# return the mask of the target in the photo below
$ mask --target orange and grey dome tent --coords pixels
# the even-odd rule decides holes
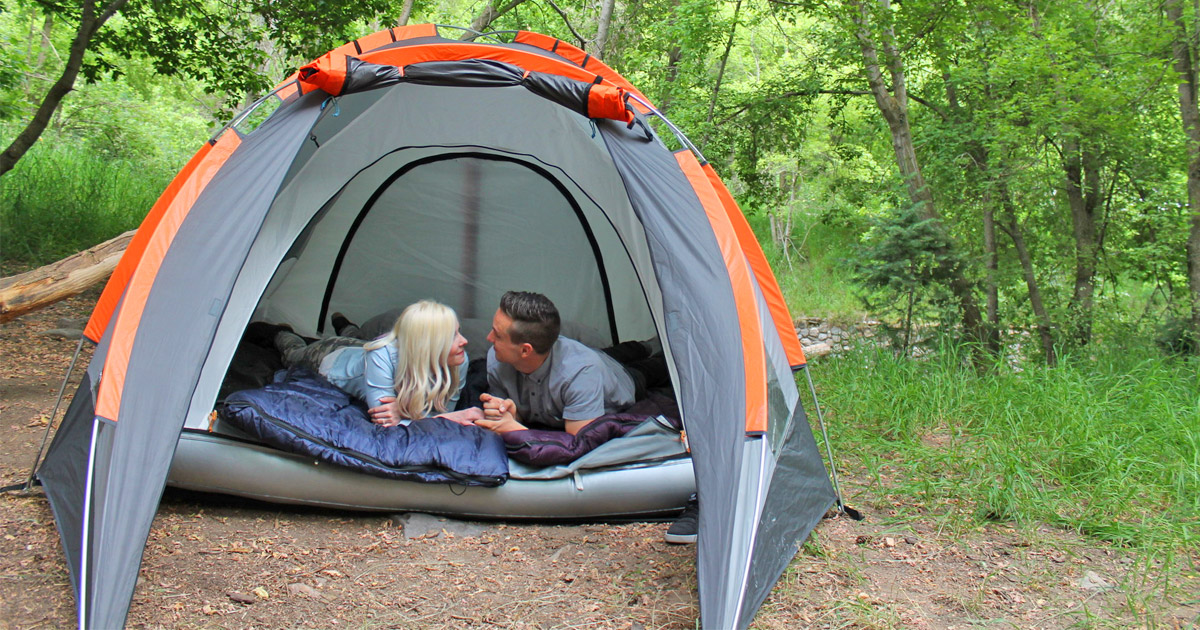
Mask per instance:
[[[435,26],[425,25],[384,30],[341,47],[304,67],[206,144],[184,167],[147,215],[93,311],[84,335],[98,346],[38,475],[51,502],[75,587],[81,628],[118,628],[126,618],[146,539],[184,427],[204,427],[241,334],[250,321],[291,322],[304,334],[321,335],[334,309],[360,316],[429,296],[453,306],[463,319],[489,318],[502,291],[516,287],[551,295],[565,316],[606,343],[659,337],[666,352],[690,447],[701,509],[697,561],[701,622],[707,628],[746,627],[805,537],[836,500],[791,375],[805,360],[780,290],[753,234],[728,190],[695,148],[626,80],[577,48],[543,35],[518,31],[510,41],[461,41],[440,37]],[[647,121],[658,117],[684,149],[672,152]],[[278,107],[251,131],[241,126],[272,102]]]

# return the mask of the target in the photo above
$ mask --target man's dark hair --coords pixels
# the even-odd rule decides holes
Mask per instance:
[[[547,354],[559,336],[561,325],[560,315],[552,301],[542,294],[522,291],[508,291],[500,299],[500,310],[513,320],[509,333],[511,340],[516,344],[529,343],[537,354]]]

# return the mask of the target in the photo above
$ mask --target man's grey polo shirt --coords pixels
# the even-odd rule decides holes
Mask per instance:
[[[494,349],[489,349],[487,357],[487,372],[490,391],[493,395],[512,399],[516,404],[521,423],[559,429],[564,427],[564,420],[586,420],[622,411],[634,402],[635,388],[632,378],[623,366],[606,354],[569,338],[559,336],[544,363],[532,373],[527,375],[496,359]]]

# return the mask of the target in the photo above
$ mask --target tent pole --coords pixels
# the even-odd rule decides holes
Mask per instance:
[[[47,427],[31,468],[28,478],[23,490],[27,492],[33,487],[36,471],[62,401],[64,396],[66,386],[70,379],[80,354],[85,337],[81,335],[65,376],[61,384],[53,411],[47,421]]]
[[[803,367],[814,403],[814,406],[826,448],[837,502],[837,507],[839,514],[846,514],[857,520],[861,520],[861,516],[857,516],[857,511],[847,507],[843,500],[835,461],[830,441],[816,391],[813,379],[806,363]]]

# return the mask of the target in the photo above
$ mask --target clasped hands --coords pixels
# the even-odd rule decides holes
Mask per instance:
[[[480,395],[480,399],[483,404],[483,418],[474,421],[475,425],[500,433],[527,429],[518,421],[516,404],[513,400],[496,397],[485,393]]]
[[[442,417],[462,425],[474,425],[500,433],[527,429],[517,418],[516,405],[514,401],[485,394],[481,394],[480,398],[484,408],[475,407],[439,414],[438,417]],[[368,413],[372,422],[380,426],[389,427],[397,426],[402,419],[396,399],[392,397],[382,397],[380,405],[369,409]]]

